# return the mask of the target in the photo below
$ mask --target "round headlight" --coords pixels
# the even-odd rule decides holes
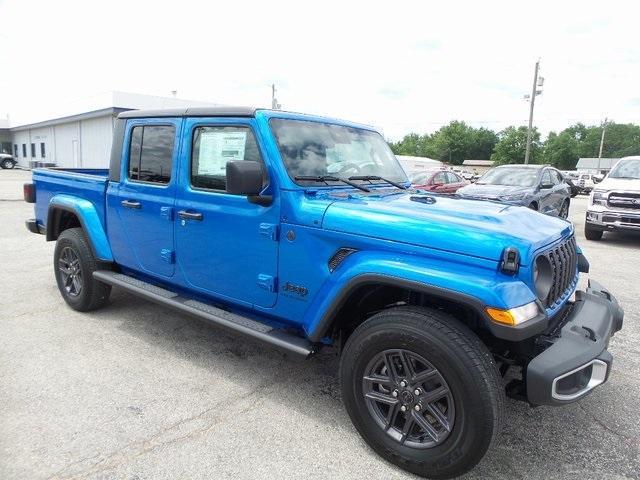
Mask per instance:
[[[546,256],[541,255],[536,258],[533,270],[534,280],[537,295],[540,300],[545,303],[552,286],[552,268],[550,262]]]

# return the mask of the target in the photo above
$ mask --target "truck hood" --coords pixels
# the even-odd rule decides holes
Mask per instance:
[[[504,205],[496,202],[460,198],[456,196],[416,194],[407,193],[383,196],[369,195],[354,196],[331,203],[325,213],[322,225],[324,229],[436,249],[492,260],[500,260],[505,247],[515,247],[519,249],[523,264],[530,261],[533,252],[571,233],[574,228],[567,221],[541,214],[525,207]]]
[[[598,184],[595,184],[594,189],[597,190],[603,190],[610,191],[614,190],[625,191],[640,192],[640,179],[630,179],[610,178],[608,177]]]
[[[480,184],[471,184],[461,188],[457,192],[458,195],[466,196],[470,196],[482,198],[498,198],[505,195],[530,194],[533,190],[529,187],[501,185]]]

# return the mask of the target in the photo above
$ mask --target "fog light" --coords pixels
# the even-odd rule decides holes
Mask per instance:
[[[519,307],[507,310],[490,307],[487,307],[485,310],[492,320],[498,323],[511,326],[516,326],[534,318],[539,314],[539,309],[537,303],[534,301]]]

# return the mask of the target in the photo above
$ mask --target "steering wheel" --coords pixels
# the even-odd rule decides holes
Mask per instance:
[[[361,169],[357,164],[353,163],[349,163],[341,167],[340,170],[336,172],[339,176],[340,175],[349,170],[354,170],[354,174],[359,174],[361,171]]]

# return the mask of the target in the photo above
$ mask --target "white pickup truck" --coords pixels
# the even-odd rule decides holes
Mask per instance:
[[[611,230],[634,230],[640,232],[640,156],[632,156],[621,159],[602,182],[596,185],[591,194],[586,214],[585,229],[585,237],[590,240],[601,240],[604,231]]]

